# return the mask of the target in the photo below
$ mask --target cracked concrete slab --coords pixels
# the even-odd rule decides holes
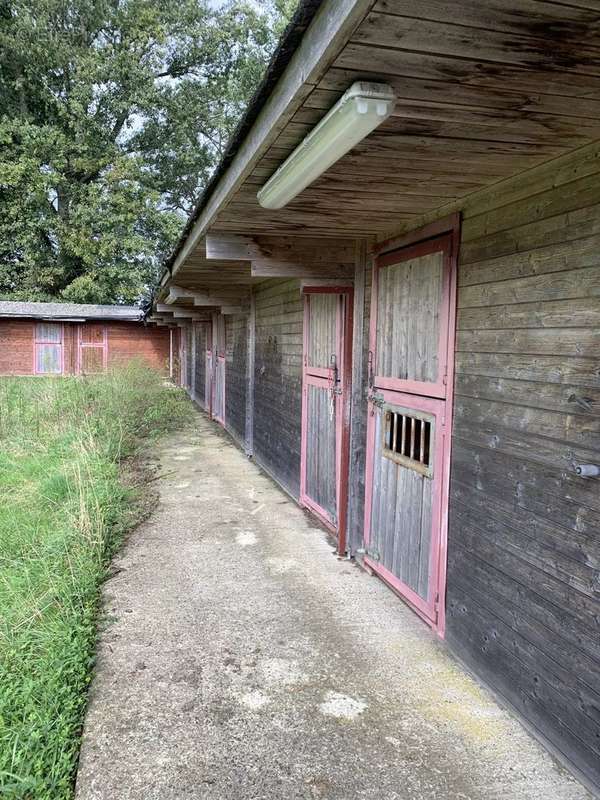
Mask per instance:
[[[231,443],[215,425],[199,414],[191,427],[164,440],[157,453],[165,476],[159,483],[160,503],[154,514],[130,538],[115,564],[115,573],[105,586],[104,607],[112,622],[103,630],[84,734],[77,786],[77,800],[293,800],[366,798],[370,800],[582,800],[592,797],[494,699],[465,673],[430,632],[383,584],[336,555],[324,532]]]

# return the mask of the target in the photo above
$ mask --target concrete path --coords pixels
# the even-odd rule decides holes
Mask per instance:
[[[105,586],[106,611],[113,619],[102,635],[98,664],[85,731],[77,791],[77,800],[284,800],[322,798],[334,800],[582,800],[591,796],[554,762],[509,714],[459,668],[423,624],[381,582],[333,555],[324,533],[212,424],[199,414],[192,428],[164,440],[159,453],[162,473],[159,508],[132,536],[115,564],[116,574]]]

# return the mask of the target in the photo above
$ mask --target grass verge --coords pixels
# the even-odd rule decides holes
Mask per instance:
[[[165,386],[160,376],[139,365],[135,365],[92,379],[0,379],[0,797],[28,800],[67,800],[72,797],[82,723],[94,656],[99,590],[111,557],[135,520],[135,492],[124,479],[123,466],[151,439],[183,420],[190,410],[183,392]]]

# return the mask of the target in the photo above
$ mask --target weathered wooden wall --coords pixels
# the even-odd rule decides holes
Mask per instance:
[[[254,416],[254,453],[256,461],[273,474],[294,497],[298,498],[300,489],[300,471],[303,307],[299,280],[282,281],[274,280],[259,284],[255,291],[256,329]]]
[[[246,370],[247,360],[247,331],[248,317],[245,315],[225,316],[226,344],[226,392],[225,396],[226,414],[225,419],[226,427],[240,443],[245,444],[246,430],[246,400],[247,378]]]
[[[447,639],[453,649],[523,714],[553,745],[600,785],[600,482],[575,476],[575,463],[600,463],[600,178],[598,161],[594,167],[573,162],[570,174],[556,166],[529,173],[526,180],[481,197],[464,209],[459,275],[456,389],[450,510]],[[560,175],[570,180],[554,189],[553,184]]]
[[[580,159],[570,156],[475,196],[462,206],[463,222],[459,269],[457,353],[448,553],[447,642],[460,658],[508,701],[556,749],[593,782],[600,785],[600,483],[574,475],[575,463],[600,463],[600,160],[587,153]],[[368,266],[365,277],[362,408],[366,416],[368,333],[371,273]],[[357,480],[361,494],[355,505],[349,543],[354,551],[361,544],[364,485],[364,460]]]

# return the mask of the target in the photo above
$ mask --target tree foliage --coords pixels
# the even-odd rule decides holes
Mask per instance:
[[[259,80],[284,22],[297,0],[279,0],[217,3],[213,0],[0,0],[0,296],[28,299],[60,298],[80,302],[133,302],[143,295],[154,282],[163,256],[168,252],[224,149],[229,136]]]

